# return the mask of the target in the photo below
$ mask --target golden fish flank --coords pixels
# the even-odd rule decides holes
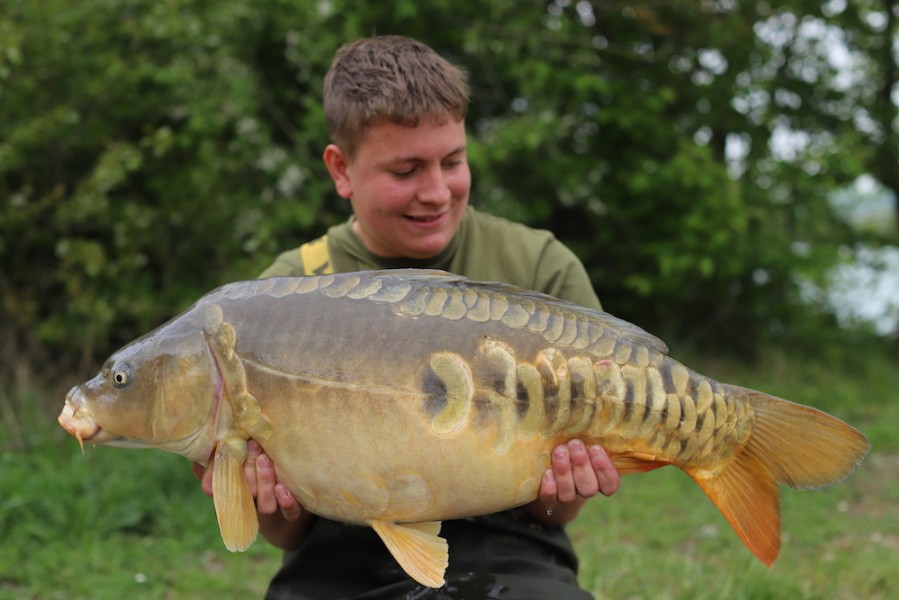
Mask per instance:
[[[430,362],[431,374],[437,381],[424,384],[429,399],[426,407],[433,431],[439,435],[451,434],[469,426],[494,427],[501,433],[494,445],[495,452],[504,453],[511,448],[515,438],[524,439],[538,433],[545,439],[578,437],[603,438],[611,451],[616,451],[616,443],[631,446],[634,440],[642,439],[648,452],[665,457],[674,464],[720,459],[722,450],[732,451],[745,441],[748,431],[740,423],[752,423],[744,405],[726,399],[722,385],[693,374],[680,365],[656,353],[651,364],[646,351],[637,362],[645,367],[603,359],[594,363],[590,357],[575,356],[568,360],[553,348],[539,353],[534,364],[518,362],[512,348],[501,342],[486,340],[470,363],[460,356],[443,352],[434,354]],[[475,381],[484,383],[487,387],[475,388]]]
[[[230,550],[243,550],[254,540],[258,526],[253,501],[241,472],[249,436],[257,440],[275,463],[279,477],[310,511],[328,518],[372,526],[407,573],[425,586],[440,586],[448,559],[446,543],[438,535],[441,520],[495,512],[534,500],[553,445],[575,437],[604,446],[621,472],[635,474],[671,464],[686,471],[715,503],[750,550],[768,566],[780,551],[779,485],[822,487],[847,478],[868,451],[867,439],[855,429],[815,409],[709,379],[667,357],[664,343],[633,325],[608,315],[505,285],[473,282],[446,273],[408,270],[238,282],[212,291],[179,317],[114,354],[97,377],[71,390],[58,421],[81,441],[164,448],[203,463],[212,455],[214,499],[223,539]],[[125,385],[111,378],[117,373],[129,374]]]

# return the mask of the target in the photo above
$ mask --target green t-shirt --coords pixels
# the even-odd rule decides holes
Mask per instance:
[[[528,517],[521,508],[490,515],[444,522],[441,532],[450,545],[450,563],[446,573],[447,585],[439,590],[420,588],[400,568],[372,529],[317,518],[303,544],[297,550],[285,553],[283,565],[270,584],[266,596],[267,600],[334,599],[386,600],[412,597],[442,599],[499,597],[510,600],[540,599],[585,600],[593,598],[576,584],[577,559],[564,528],[544,526]],[[352,219],[329,229],[326,239],[331,266],[337,272],[398,268],[424,268],[444,270],[480,281],[499,281],[541,292],[591,308],[601,308],[584,267],[574,254],[548,231],[537,230],[477,211],[469,207],[452,242],[441,254],[427,261],[382,258],[370,253],[351,230]],[[260,277],[307,275],[299,247],[281,254]]]
[[[351,229],[353,217],[347,222],[330,228],[327,235],[328,252],[335,272],[351,272],[355,271],[398,268],[417,268],[440,269],[479,281],[498,281],[541,292],[590,308],[601,309],[600,304],[584,267],[577,257],[549,231],[535,229],[478,211],[469,206],[455,235],[446,249],[434,258],[426,260],[400,259],[379,257],[368,251]],[[299,248],[282,253],[260,277],[299,276],[306,274]]]

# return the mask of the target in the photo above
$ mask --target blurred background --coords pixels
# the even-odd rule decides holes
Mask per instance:
[[[896,339],[899,316],[897,257],[899,146],[896,7],[891,1],[765,2],[708,1],[644,2],[529,1],[364,3],[337,0],[241,2],[87,0],[81,3],[6,0],[0,25],[0,237],[3,374],[52,362],[54,371],[85,372],[114,349],[223,282],[254,277],[278,252],[298,245],[347,217],[350,206],[336,196],[320,158],[327,139],[321,106],[322,78],[336,49],[347,40],[375,33],[400,33],[421,39],[469,72],[472,91],[470,130],[475,206],[555,231],[585,262],[607,310],[673,340],[752,351],[759,342],[801,338],[833,323]]]
[[[119,488],[115,498],[93,497],[118,468],[125,487],[135,463],[120,463],[100,449],[81,456],[54,422],[66,389],[92,375],[111,350],[158,325],[222,282],[253,278],[281,251],[297,246],[347,218],[350,206],[336,195],[320,157],[328,140],[321,105],[322,78],[337,47],[360,36],[397,33],[418,38],[468,71],[473,99],[467,122],[475,207],[555,232],[584,262],[606,309],[664,338],[676,356],[720,379],[729,377],[830,410],[870,433],[886,476],[899,475],[896,454],[899,322],[899,9],[895,0],[739,1],[436,0],[367,2],[343,0],[3,0],[0,11],[0,537],[18,536],[23,547],[88,536],[98,545],[107,535],[146,536],[189,526],[179,516],[160,517],[147,490]],[[0,597],[52,597],[62,586],[44,570],[18,571],[16,549],[0,553]],[[158,476],[159,502],[182,494],[213,519],[186,463],[124,454]],[[84,553],[78,571],[128,553],[100,546]],[[212,519],[209,537],[196,541],[196,565],[229,560],[198,550],[218,543]],[[896,517],[896,486],[879,490],[884,524]],[[830,597],[828,581],[782,597]],[[899,535],[871,526],[889,540],[877,549],[895,558]],[[278,558],[260,549],[261,573],[262,588]],[[859,597],[887,597],[872,574]],[[606,580],[591,585],[598,596],[621,592]],[[152,597],[180,597],[170,580]],[[132,573],[117,593],[148,581]],[[58,501],[75,495],[84,512]],[[860,548],[849,544],[847,572]]]

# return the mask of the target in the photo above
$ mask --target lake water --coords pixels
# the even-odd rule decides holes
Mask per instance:
[[[804,294],[808,302],[820,305],[833,312],[841,325],[851,327],[861,324],[868,324],[879,334],[885,336],[899,334],[899,247],[887,246],[876,248],[860,245],[853,249],[845,249],[850,260],[832,269],[825,289],[804,284]]]

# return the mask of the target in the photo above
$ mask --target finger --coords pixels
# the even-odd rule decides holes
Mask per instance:
[[[275,512],[279,509],[279,504],[275,494],[276,476],[273,464],[270,458],[266,454],[261,454],[255,459],[256,501],[257,512],[264,514],[271,514]]]
[[[538,498],[547,508],[549,510],[557,504],[557,484],[552,469],[547,469],[542,479]]]
[[[201,484],[202,489],[205,494],[211,497],[213,496],[213,487],[212,482],[214,465],[213,468],[207,468],[203,474]],[[214,464],[210,462],[210,465]]]
[[[576,489],[572,473],[570,457],[568,446],[564,444],[560,444],[553,450],[552,457],[552,469],[557,488],[557,500],[563,503],[572,502],[576,497]]]
[[[599,491],[599,482],[590,457],[584,444],[579,440],[571,440],[568,444],[572,473],[576,494],[584,498],[589,498],[595,496]]]
[[[274,490],[276,499],[282,514],[287,521],[293,521],[298,519],[301,515],[303,510],[293,494],[282,483],[276,483]]]
[[[192,468],[193,475],[201,480],[201,487],[204,493],[212,498],[213,493],[212,486],[212,474],[214,465],[215,449],[210,452],[210,455],[205,466],[199,463],[193,463]]]
[[[192,472],[195,478],[201,482],[201,486],[203,490],[207,495],[212,496],[211,479],[211,470],[198,463],[192,463]]]
[[[261,446],[255,440],[249,439],[247,442],[247,457],[243,466],[244,477],[248,485],[252,496],[255,498],[258,492],[257,487],[257,483],[258,477],[257,472],[257,461],[262,452]]]
[[[598,491],[606,496],[610,496],[616,493],[620,487],[620,475],[607,453],[601,446],[591,446],[589,451],[591,463],[598,482]]]

